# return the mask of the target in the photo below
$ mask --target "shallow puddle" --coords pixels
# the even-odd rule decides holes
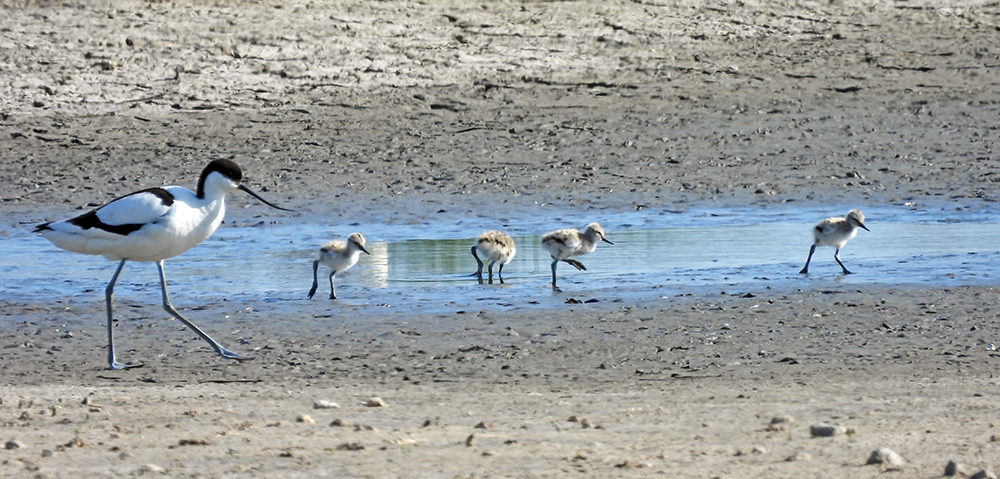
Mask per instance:
[[[477,266],[469,251],[474,237],[486,227],[468,222],[409,225],[368,225],[340,226],[309,224],[283,224],[248,226],[223,225],[211,238],[181,256],[165,261],[174,304],[186,309],[208,301],[260,300],[274,304],[292,300],[300,307],[321,308],[336,307],[328,299],[328,270],[320,266],[320,290],[311,302],[305,299],[312,280],[312,263],[320,243],[360,230],[368,239],[369,255],[363,255],[358,265],[336,278],[340,305],[389,307],[408,312],[452,311],[469,308],[503,309],[561,304],[570,298],[609,301],[633,298],[649,299],[703,291],[758,291],[768,287],[780,289],[906,284],[942,286],[997,284],[997,275],[989,265],[1000,264],[1000,246],[995,239],[1000,228],[985,217],[950,210],[866,209],[870,232],[860,231],[841,253],[842,261],[856,274],[844,276],[833,259],[833,248],[818,248],[808,276],[797,274],[809,251],[812,224],[827,214],[794,209],[766,214],[700,211],[695,213],[645,212],[552,220],[541,218],[520,219],[517,225],[496,225],[515,237],[518,251],[515,260],[504,268],[504,284],[481,285],[471,276]],[[30,232],[30,225],[11,229],[3,240],[5,253],[0,259],[0,298],[5,302],[45,302],[41,298],[103,301],[103,290],[116,265],[106,259],[63,252]],[[561,227],[583,227],[587,221],[600,221],[614,245],[600,244],[594,253],[579,258],[588,271],[578,271],[563,262],[558,265],[558,281],[564,292],[555,296],[549,287],[551,258],[540,248],[538,233]],[[116,287],[116,297],[135,296],[134,301],[159,304],[156,267],[149,263],[128,263]]]

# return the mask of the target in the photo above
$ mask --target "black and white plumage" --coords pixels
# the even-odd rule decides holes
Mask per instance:
[[[841,267],[843,274],[853,274],[844,266],[839,257],[839,251],[845,246],[848,241],[856,236],[858,228],[870,231],[864,224],[865,217],[859,209],[852,209],[846,216],[827,218],[820,222],[813,228],[814,242],[810,249],[805,266],[800,270],[800,274],[807,274],[811,258],[818,246],[832,246],[836,248],[834,258]]]
[[[318,268],[321,263],[332,269],[329,278],[331,293],[329,299],[337,299],[334,282],[334,277],[336,273],[345,271],[353,266],[358,262],[361,252],[370,254],[365,248],[366,240],[362,234],[355,232],[350,235],[347,241],[334,240],[323,244],[320,249],[320,257],[313,264],[314,281],[307,297],[312,298],[318,287]]]
[[[514,240],[505,233],[495,230],[488,230],[477,237],[476,244],[471,248],[471,252],[477,263],[477,270],[475,274],[481,285],[483,281],[482,274],[484,262],[488,262],[488,284],[493,284],[493,266],[499,264],[497,275],[501,284],[503,284],[502,271],[504,265],[510,263],[516,254],[516,246]],[[480,253],[484,258],[479,258]]]
[[[556,265],[561,261],[571,264],[579,270],[587,270],[582,263],[569,257],[589,254],[595,250],[598,241],[614,244],[606,238],[603,228],[597,222],[588,224],[583,232],[577,229],[562,229],[547,233],[542,236],[541,245],[549,253],[553,260],[551,264],[552,280],[552,287],[555,292],[559,290],[556,281]]]
[[[126,261],[155,262],[159,271],[164,309],[208,341],[219,354],[226,358],[247,359],[224,348],[175,310],[169,301],[162,261],[180,254],[195,246],[212,234],[222,221],[225,210],[224,201],[227,193],[240,189],[271,207],[287,211],[268,202],[240,183],[242,176],[241,168],[232,160],[223,159],[210,162],[202,172],[195,192],[179,186],[171,186],[146,189],[118,198],[96,209],[73,218],[41,224],[34,231],[60,248],[77,253],[99,255],[120,262],[106,290],[109,351],[108,360],[111,369],[122,369],[135,366],[116,362],[112,324],[112,307],[113,287]]]

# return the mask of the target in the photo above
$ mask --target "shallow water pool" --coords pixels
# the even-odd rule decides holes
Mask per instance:
[[[507,309],[535,305],[545,307],[563,303],[567,298],[608,300],[667,297],[698,291],[757,291],[768,287],[782,289],[911,284],[929,286],[986,285],[999,282],[992,265],[1000,264],[1000,245],[996,240],[1000,225],[988,222],[988,217],[947,211],[900,209],[866,209],[870,232],[860,231],[841,253],[842,261],[856,274],[844,276],[833,259],[833,248],[819,248],[810,267],[811,275],[798,275],[811,243],[811,225],[826,215],[812,210],[787,210],[769,213],[700,211],[691,213],[650,211],[588,217],[530,218],[515,225],[482,225],[464,221],[405,225],[356,224],[351,226],[310,224],[224,225],[208,240],[183,255],[165,261],[173,302],[181,309],[216,300],[304,301],[312,280],[312,263],[320,243],[360,230],[368,239],[369,251],[353,269],[337,276],[338,305],[378,305],[410,312],[452,311],[467,308]],[[10,229],[3,240],[7,254],[0,257],[0,299],[5,302],[46,302],[43,298],[103,301],[103,290],[116,264],[101,258],[65,252],[30,232],[31,224]],[[589,221],[600,221],[614,245],[600,244],[594,253],[579,258],[589,269],[580,272],[561,262],[557,276],[563,293],[554,295],[549,285],[551,259],[540,247],[540,233],[559,227],[582,227]],[[487,227],[497,227],[514,236],[518,249],[516,259],[504,268],[504,284],[480,284],[471,276],[477,266],[469,251],[475,236]],[[116,287],[116,297],[136,296],[135,301],[159,304],[159,289],[155,264],[128,263]],[[328,298],[327,269],[320,267],[320,288],[310,304],[336,306]]]

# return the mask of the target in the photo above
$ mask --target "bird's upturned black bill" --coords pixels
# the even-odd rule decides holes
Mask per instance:
[[[254,197],[263,203],[273,208],[278,209],[284,211],[288,211],[290,212],[295,210],[283,208],[275,205],[265,200],[260,196],[245,186],[241,184],[237,188],[243,191]]]

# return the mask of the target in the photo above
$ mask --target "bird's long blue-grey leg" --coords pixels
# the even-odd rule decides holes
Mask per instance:
[[[308,298],[311,299],[315,293],[318,287],[318,281],[317,272],[319,264],[319,260],[313,261],[313,268],[314,280],[312,284],[311,288],[308,294]]]
[[[477,276],[479,284],[483,284],[482,270],[484,265],[485,264],[481,261],[476,252],[477,249],[476,246],[471,246],[471,253],[475,259],[477,263],[477,271],[471,276]]]
[[[334,281],[334,277],[336,273],[336,271],[332,271],[329,277],[329,278],[331,289],[330,299],[337,299],[336,296]]]
[[[808,257],[804,267],[800,270],[799,274],[808,274],[808,270],[809,264],[814,253],[816,249],[816,244],[813,244],[810,249]]]
[[[193,323],[181,315],[171,304],[168,296],[167,287],[163,265],[163,260],[156,261],[160,278],[162,291],[163,307],[169,314],[183,323],[212,345],[219,355],[225,358],[241,360],[250,359],[250,357],[243,356],[233,352],[223,347],[204,332]]]
[[[495,261],[491,261],[488,266],[488,282],[489,284],[493,284],[493,268],[496,262]]]
[[[836,249],[834,257],[837,263],[841,266],[843,274],[852,274],[852,272],[847,269],[841,261],[839,257],[839,249],[840,248]]]
[[[552,279],[552,289],[555,291],[559,291],[556,280],[556,268],[559,261],[560,260],[554,260],[551,265]]]
[[[115,370],[126,369],[132,367],[138,367],[135,365],[128,365],[117,362],[116,358],[113,334],[113,313],[112,302],[114,286],[124,265],[127,260],[122,258],[115,272],[106,289],[107,326],[108,328],[108,360],[110,369]]]

